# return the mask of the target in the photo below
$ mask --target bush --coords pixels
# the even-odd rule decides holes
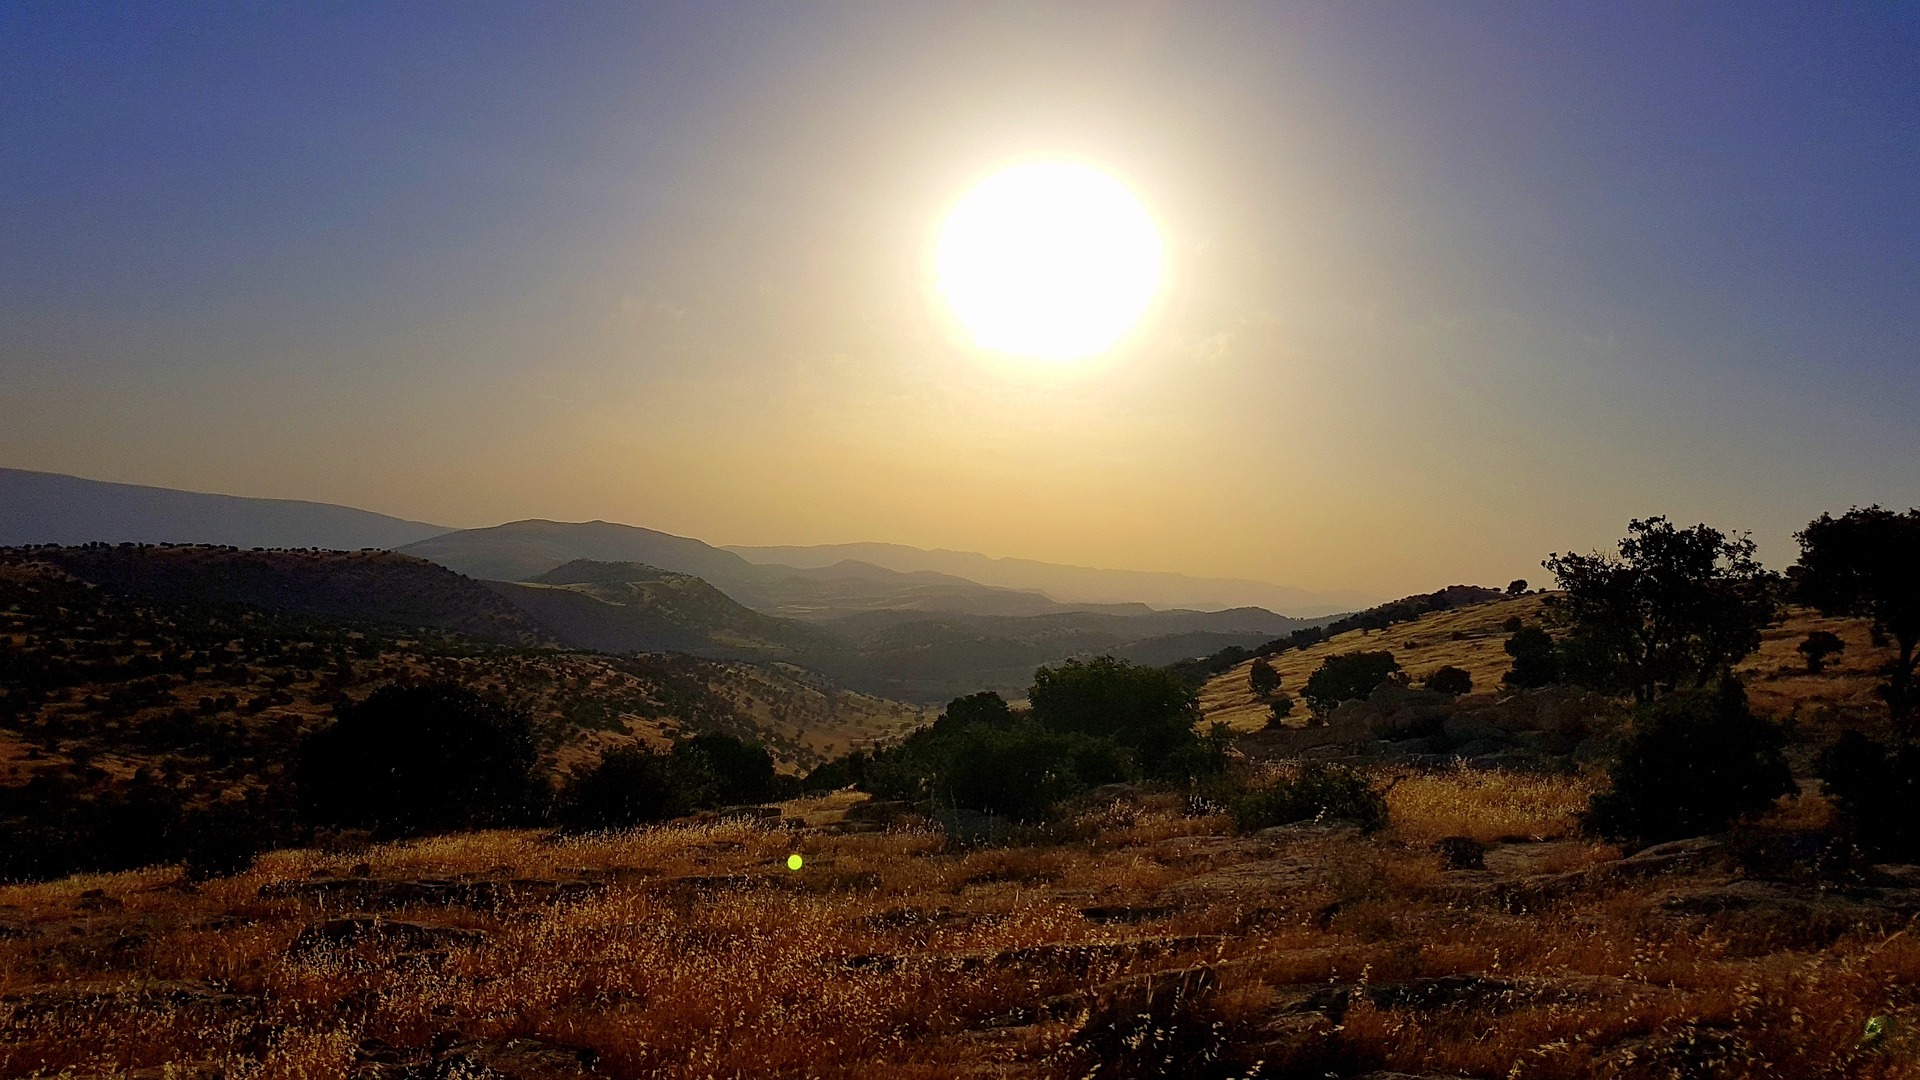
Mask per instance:
[[[1269,702],[1270,713],[1269,726],[1283,726],[1285,719],[1293,713],[1295,706],[1295,701],[1290,695],[1280,694]]]
[[[387,686],[342,713],[337,723],[305,740],[295,772],[302,815],[315,824],[367,828],[386,834],[522,823],[537,811],[542,786],[535,777],[537,754],[531,722],[525,714],[449,683],[409,687]]]
[[[1920,745],[1905,739],[1888,746],[1856,732],[1848,732],[1820,755],[1815,768],[1828,797],[1835,805],[1841,827],[1861,849],[1878,858],[1901,861],[1920,859]]]
[[[1391,673],[1399,671],[1399,664],[1390,651],[1360,651],[1329,656],[1309,678],[1303,689],[1304,695],[1316,713],[1328,712],[1344,701],[1368,697]]]
[[[1797,646],[1797,650],[1805,659],[1808,672],[1816,674],[1821,672],[1827,659],[1831,656],[1845,650],[1844,642],[1835,634],[1829,631],[1816,630],[1808,633],[1803,641]]]
[[[1129,774],[1127,759],[1112,742],[1082,734],[1047,731],[1030,724],[1008,729],[976,725],[957,735],[949,758],[928,780],[936,803],[1001,815],[1022,822],[1036,822],[1047,818],[1055,805],[1096,785],[1124,780]]]
[[[1257,658],[1250,664],[1248,681],[1250,690],[1259,698],[1265,698],[1277,691],[1282,683],[1281,676],[1265,658]]]
[[[595,767],[569,781],[560,798],[560,815],[564,824],[572,829],[591,830],[629,827],[681,817],[693,810],[706,777],[690,769],[690,758],[658,754],[639,747],[628,747],[608,752]]]
[[[1560,665],[1553,639],[1544,629],[1534,626],[1521,625],[1515,629],[1503,649],[1513,660],[1512,668],[1501,678],[1504,684],[1522,689],[1537,688],[1551,684],[1558,680]]]
[[[1199,716],[1197,697],[1192,688],[1171,672],[1104,656],[1089,661],[1069,660],[1055,668],[1039,667],[1028,695],[1033,720],[1050,731],[1105,738],[1134,753],[1136,763],[1148,774],[1161,775],[1159,766],[1175,752],[1195,741],[1193,727]]]
[[[1387,803],[1363,774],[1342,766],[1306,762],[1292,777],[1283,779],[1266,788],[1245,792],[1232,799],[1229,808],[1239,829],[1246,831],[1304,821],[1348,820],[1370,833],[1386,826],[1388,817]]]
[[[1428,675],[1423,684],[1426,689],[1457,696],[1470,693],[1473,687],[1471,676],[1465,669],[1450,664],[1437,669]]]
[[[1729,679],[1716,691],[1681,691],[1640,707],[1610,773],[1611,787],[1591,798],[1586,825],[1603,837],[1648,843],[1718,832],[1737,819],[1767,810],[1778,797],[1798,793],[1782,752],[1785,737],[1777,724],[1751,714],[1743,687]]]
[[[682,772],[698,780],[696,801],[703,805],[727,806],[761,802],[776,797],[778,787],[774,759],[764,747],[724,734],[708,734],[677,742],[671,752],[673,758],[683,759]]]

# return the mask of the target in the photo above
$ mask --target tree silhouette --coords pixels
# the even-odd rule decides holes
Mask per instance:
[[[1871,632],[1879,642],[1891,639],[1898,653],[1885,669],[1886,681],[1878,690],[1903,730],[1910,723],[1915,705],[1914,673],[1920,644],[1920,510],[1911,509],[1900,515],[1873,505],[1865,509],[1856,508],[1839,518],[1824,514],[1795,536],[1803,552],[1792,574],[1799,598],[1827,615],[1864,616],[1872,620]]]

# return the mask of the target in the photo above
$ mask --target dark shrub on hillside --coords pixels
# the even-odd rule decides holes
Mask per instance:
[[[1446,665],[1430,673],[1425,679],[1423,684],[1426,689],[1453,695],[1463,695],[1471,692],[1473,685],[1471,674],[1459,666]]]
[[[1283,683],[1281,677],[1268,660],[1263,657],[1254,660],[1249,669],[1249,688],[1258,697],[1265,698],[1277,691]]]
[[[1047,730],[1104,738],[1134,752],[1136,765],[1149,775],[1159,775],[1159,766],[1171,754],[1197,739],[1192,727],[1198,718],[1198,702],[1194,690],[1173,673],[1105,656],[1087,661],[1069,660],[1054,668],[1039,667],[1028,695],[1033,720]]]
[[[728,806],[765,801],[779,795],[774,760],[764,747],[724,734],[707,734],[677,742],[671,752],[673,757],[684,761],[683,772],[701,779],[696,799],[704,805]]]
[[[1270,787],[1244,792],[1231,799],[1229,808],[1237,827],[1245,831],[1305,821],[1345,820],[1354,822],[1369,833],[1387,825],[1388,811],[1384,797],[1374,790],[1366,777],[1351,769],[1336,765],[1306,763],[1291,777],[1280,780]]]
[[[1553,638],[1543,629],[1536,626],[1521,625],[1513,631],[1503,650],[1513,659],[1512,668],[1501,678],[1504,684],[1522,689],[1536,688],[1552,684],[1559,679],[1560,664]]]
[[[537,810],[542,787],[535,775],[537,754],[531,722],[524,714],[453,684],[384,687],[359,704],[343,711],[337,723],[305,740],[295,772],[302,815],[315,824],[368,828],[387,834],[510,824],[525,821]]]
[[[1776,724],[1751,714],[1744,689],[1737,681],[1727,680],[1718,690],[1677,692],[1640,707],[1610,773],[1611,788],[1592,797],[1586,821],[1589,828],[1605,837],[1649,843],[1721,831],[1737,819],[1767,810],[1779,796],[1798,793],[1782,753],[1784,734]]]
[[[1002,815],[1018,821],[1034,822],[1045,819],[1057,803],[1099,785],[1126,779],[1130,773],[1125,755],[1111,741],[1081,734],[1049,731],[1029,723],[1009,729],[975,725],[956,735],[950,756],[928,780],[935,803]]]
[[[1809,673],[1820,673],[1829,657],[1845,650],[1844,641],[1831,631],[1816,630],[1808,633],[1796,650],[1804,657]]]
[[[692,812],[707,778],[688,758],[653,753],[643,748],[629,747],[607,753],[595,767],[573,778],[561,793],[559,810],[562,821],[569,828],[587,830],[620,828],[672,819]]]
[[[1316,713],[1327,713],[1344,701],[1365,698],[1400,667],[1392,653],[1387,651],[1360,651],[1329,656],[1308,679],[1302,692]]]
[[[1856,732],[1848,732],[1820,755],[1815,769],[1837,810],[1841,827],[1859,847],[1877,858],[1901,861],[1920,859],[1920,744],[1903,740],[1889,746]]]
[[[1268,726],[1284,726],[1285,719],[1293,713],[1295,706],[1295,699],[1285,694],[1279,694],[1269,702],[1270,717],[1268,722]]]

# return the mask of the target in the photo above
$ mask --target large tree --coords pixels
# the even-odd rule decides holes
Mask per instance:
[[[1879,690],[1896,721],[1904,728],[1913,721],[1917,700],[1914,677],[1920,650],[1920,509],[1899,514],[1873,506],[1852,510],[1838,519],[1824,514],[1795,536],[1803,550],[1798,564],[1790,571],[1799,599],[1827,614],[1870,617],[1875,638],[1893,640],[1898,653],[1884,670],[1887,680]]]
[[[1542,564],[1554,573],[1564,594],[1549,601],[1553,617],[1567,629],[1563,637],[1563,679],[1628,695],[1643,703],[1674,690],[1709,686],[1758,647],[1762,631],[1775,619],[1777,578],[1754,561],[1754,542],[1746,536],[1729,536],[1704,524],[1682,529],[1662,517],[1631,521],[1617,557],[1600,553],[1553,555]]]

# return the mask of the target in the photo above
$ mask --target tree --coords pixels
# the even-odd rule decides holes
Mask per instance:
[[[344,710],[335,724],[309,737],[303,745],[296,770],[299,799],[308,820],[324,824],[370,828],[387,834],[515,823],[526,819],[537,807],[540,784],[535,774],[538,758],[531,722],[527,715],[454,684],[383,687],[360,704]]]
[[[1284,720],[1294,712],[1295,701],[1290,695],[1281,694],[1269,701],[1270,716],[1268,726],[1284,726]]]
[[[1170,754],[1198,738],[1193,729],[1199,715],[1196,692],[1173,673],[1105,656],[1086,661],[1070,659],[1056,667],[1039,667],[1028,695],[1032,716],[1044,729],[1103,737],[1136,752],[1143,767],[1150,769]]]
[[[1818,674],[1823,670],[1824,664],[1829,657],[1843,651],[1845,647],[1844,642],[1835,634],[1829,631],[1817,630],[1809,632],[1796,649],[1805,659],[1809,673]]]
[[[1884,744],[1851,730],[1819,755],[1815,771],[1822,781],[1824,793],[1835,804],[1842,827],[1855,843],[1873,856],[1909,862],[1920,855],[1920,745],[1908,739]]]
[[[1559,678],[1559,661],[1553,638],[1543,628],[1523,624],[1514,628],[1503,649],[1513,660],[1512,668],[1501,678],[1504,684],[1522,689],[1535,688],[1552,684]]]
[[[1523,579],[1516,579],[1509,583],[1505,591],[1508,596],[1513,597],[1523,596],[1528,590],[1530,586],[1528,580]]]
[[[691,813],[696,803],[700,778],[688,775],[687,763],[637,747],[627,747],[608,752],[594,768],[576,776],[563,791],[560,803],[561,816],[569,828],[590,830],[620,828],[665,820]]]
[[[1433,671],[1426,676],[1423,684],[1426,689],[1457,696],[1470,693],[1473,685],[1471,675],[1465,669],[1452,665],[1447,665]]]
[[[1368,697],[1391,673],[1399,671],[1399,664],[1390,651],[1358,651],[1329,656],[1309,678],[1302,691],[1315,713],[1327,713],[1344,701]]]
[[[1265,658],[1261,657],[1254,660],[1249,669],[1249,687],[1256,696],[1264,699],[1278,690],[1282,683],[1281,676]]]
[[[1720,831],[1736,819],[1766,810],[1778,797],[1799,791],[1781,751],[1786,737],[1776,724],[1751,714],[1743,686],[1730,677],[1716,690],[1683,690],[1640,706],[1610,773],[1611,788],[1592,797],[1586,823],[1602,836],[1648,843]]]
[[[1865,509],[1856,508],[1837,519],[1824,514],[1795,536],[1803,552],[1792,573],[1799,598],[1827,615],[1870,617],[1872,633],[1878,641],[1892,640],[1898,653],[1882,672],[1887,678],[1878,691],[1903,731],[1910,724],[1916,703],[1915,668],[1920,650],[1920,510],[1912,509],[1900,515],[1873,505]]]
[[[1774,620],[1776,576],[1762,569],[1753,557],[1755,545],[1748,536],[1731,537],[1703,524],[1680,530],[1663,517],[1631,521],[1617,558],[1602,554],[1554,554],[1543,563],[1556,577],[1565,595],[1549,600],[1549,610],[1567,630],[1564,641],[1567,655],[1580,661],[1563,673],[1599,690],[1629,694],[1640,704],[1679,689],[1707,687],[1729,673],[1733,665],[1758,647],[1762,630]]]
[[[705,734],[677,742],[669,753],[681,763],[681,768],[693,788],[696,801],[703,804],[730,806],[764,801],[775,795],[776,770],[772,756],[764,747],[723,734]]]

